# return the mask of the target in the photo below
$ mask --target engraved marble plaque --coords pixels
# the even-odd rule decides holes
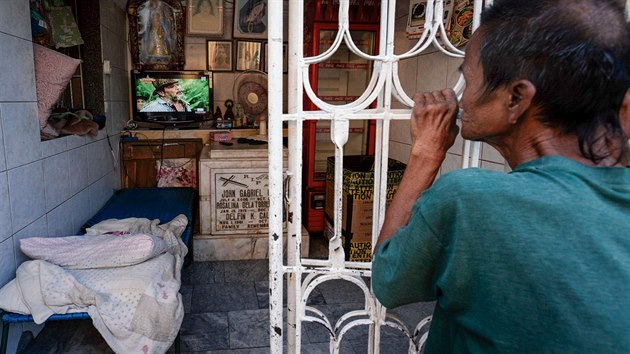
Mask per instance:
[[[242,231],[257,232],[268,229],[269,193],[268,172],[246,171],[235,169],[230,170],[222,169],[213,174],[214,184],[214,213],[213,217],[215,232],[225,232]]]

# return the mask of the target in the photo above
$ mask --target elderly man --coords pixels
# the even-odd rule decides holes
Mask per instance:
[[[510,174],[474,168],[450,172],[433,181],[459,130],[455,122],[459,105],[453,91],[449,89],[416,95],[411,121],[412,146],[407,168],[397,193],[389,207],[375,250],[372,268],[372,285],[375,295],[387,308],[418,301],[437,301],[424,353],[630,353],[630,170],[620,163],[630,127],[630,30],[621,5],[617,0],[497,0],[483,12],[480,26],[469,43],[461,69],[467,84],[460,103],[462,137],[487,143],[499,151],[512,168]]]
[[[190,108],[187,102],[185,101],[183,92],[178,81],[174,79],[157,79],[154,83],[155,89],[153,94],[158,96],[158,98],[150,103],[143,106],[140,112],[189,112]]]

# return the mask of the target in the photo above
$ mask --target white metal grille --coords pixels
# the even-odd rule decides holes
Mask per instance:
[[[283,338],[286,337],[286,352],[300,354],[303,324],[309,322],[324,326],[330,334],[330,353],[338,353],[345,334],[354,327],[365,326],[369,328],[368,348],[370,353],[378,353],[382,327],[387,326],[399,329],[409,337],[409,353],[419,353],[426,338],[426,331],[420,330],[430,322],[430,318],[420,319],[416,328],[410,329],[378,303],[364,279],[371,276],[371,262],[346,262],[341,241],[342,185],[343,156],[344,146],[348,139],[350,120],[376,119],[375,176],[372,240],[375,245],[385,211],[385,199],[390,121],[409,119],[413,101],[403,89],[398,76],[398,61],[418,55],[430,46],[434,46],[448,56],[462,57],[464,53],[447,41],[443,21],[444,0],[428,0],[425,27],[422,35],[410,50],[402,54],[394,54],[395,0],[381,1],[380,43],[376,56],[361,52],[353,42],[349,32],[349,0],[340,0],[337,36],[329,50],[313,57],[303,57],[303,45],[304,5],[302,0],[288,0],[289,61],[287,114],[282,113],[282,83],[283,5],[288,2],[281,0],[269,0],[269,78],[269,141],[270,211],[269,215],[270,279],[270,344],[272,353],[283,353]],[[334,195],[334,233],[329,241],[328,259],[310,259],[301,254],[302,146],[303,121],[307,120],[330,120],[331,139],[335,146]],[[308,68],[329,58],[343,42],[355,55],[373,62],[372,78],[365,92],[356,101],[343,105],[331,105],[318,98],[309,81]],[[339,279],[356,284],[366,296],[364,309],[348,312],[333,323],[318,309],[306,305],[313,290],[325,282]],[[462,167],[479,166],[479,144],[465,142]],[[283,166],[282,157],[283,125],[286,121],[289,132],[289,151],[288,166]],[[303,93],[319,107],[318,111],[303,111]],[[478,0],[474,4],[473,29],[478,26],[482,3]],[[286,275],[287,292],[286,323],[283,322],[283,289]],[[392,97],[410,108],[404,109],[392,109]],[[286,261],[282,246],[284,231],[288,234]],[[454,89],[461,95],[464,83],[461,77]],[[287,219],[287,229],[283,230],[283,218]],[[375,99],[377,108],[369,108]]]

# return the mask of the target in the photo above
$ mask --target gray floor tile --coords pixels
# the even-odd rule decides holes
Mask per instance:
[[[422,320],[428,316],[432,315],[435,306],[435,302],[423,302],[421,303],[416,303],[404,305],[393,309],[388,309],[388,314],[392,314],[399,318],[407,327],[412,332],[416,327]]]
[[[268,281],[257,281],[255,284],[257,297],[258,299],[259,308],[269,308],[269,285]],[[308,298],[307,303],[309,305],[321,305],[326,304],[324,297],[319,288],[315,288],[311,293]],[[283,292],[283,301],[286,306],[287,294],[286,283]]]
[[[227,313],[223,312],[215,313],[189,314],[184,317],[180,333],[182,346],[181,351],[193,352],[225,349],[229,349],[229,331]]]
[[[180,292],[182,296],[182,300],[185,314],[190,313],[192,306],[192,298],[193,286],[189,285],[182,285],[180,288]]]
[[[364,302],[359,303],[352,303],[328,305],[317,305],[313,306],[324,314],[331,325],[334,328],[339,318],[343,315],[350,311],[362,309],[364,308]],[[329,330],[319,323],[311,322],[303,324],[304,332],[307,334],[309,343],[316,343],[329,342],[330,338],[330,334]],[[307,311],[307,315],[312,316],[317,316],[313,313]]]
[[[301,348],[303,353],[314,354],[328,354],[330,353],[329,348],[329,343],[306,343],[308,344],[303,344]]]
[[[225,273],[224,262],[194,262],[187,272],[189,279],[187,279],[190,283],[185,283],[182,279],[182,283],[186,285],[198,285],[218,283],[223,283],[225,280],[224,275]]]
[[[326,304],[337,304],[355,302],[365,302],[365,292],[357,285],[351,282],[341,279],[335,279],[333,280],[326,281],[316,286],[320,290],[325,300]],[[367,284],[367,291],[369,291],[369,284]]]
[[[265,259],[260,260],[224,261],[225,271],[225,282],[263,281],[269,281],[269,261]]]
[[[236,349],[224,350],[218,351],[200,352],[194,353],[197,354],[266,354],[270,353],[270,348],[266,347],[262,347],[264,348],[258,348]]]
[[[269,347],[269,325],[270,321],[269,316],[269,311],[265,309],[257,310],[235,311],[230,311],[228,315],[229,319],[230,332],[229,336],[230,346],[231,349],[244,348]]]
[[[233,283],[223,283],[219,285],[214,284],[198,286],[194,286],[192,297],[192,306],[191,313],[197,313],[237,310],[248,310],[259,309],[254,282],[235,282]]]

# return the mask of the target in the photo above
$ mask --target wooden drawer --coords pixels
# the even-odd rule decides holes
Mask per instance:
[[[127,142],[123,142],[123,146],[122,151],[123,155],[123,159],[152,159],[171,158],[188,157],[193,158],[197,156],[199,150],[197,141],[174,141],[168,140],[162,141],[146,140],[142,141]]]
[[[134,187],[140,187],[144,188],[157,186],[157,166],[156,162],[165,159],[184,158],[193,159],[196,166],[203,144],[201,139],[146,139],[148,140],[128,141],[121,141],[121,184],[123,188]]]

